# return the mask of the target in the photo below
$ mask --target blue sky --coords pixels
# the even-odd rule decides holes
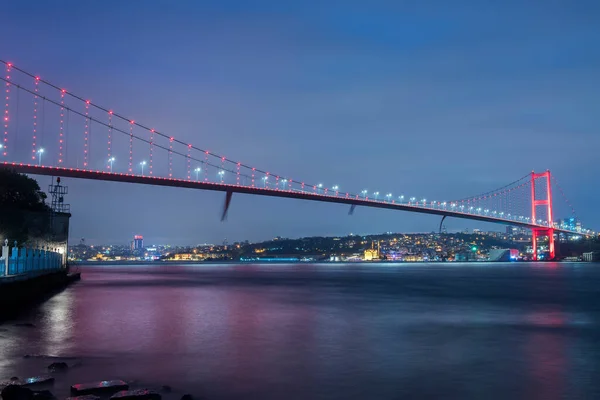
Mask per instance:
[[[336,184],[355,192],[364,188],[441,199],[459,198],[493,189],[535,170],[551,169],[586,225],[600,229],[600,218],[595,206],[600,190],[598,175],[600,83],[600,4],[596,1],[461,1],[329,1],[325,2],[237,1],[52,2],[24,1],[6,3],[0,16],[0,56],[5,59],[147,124],[232,158],[308,181]],[[142,234],[151,242],[193,243],[289,236],[436,230],[438,218],[379,210],[358,209],[351,218],[343,206],[235,195],[227,223],[218,221],[223,194],[69,180],[73,238],[85,237],[92,242],[125,242],[134,234]],[[482,227],[475,223],[447,220],[448,230]]]

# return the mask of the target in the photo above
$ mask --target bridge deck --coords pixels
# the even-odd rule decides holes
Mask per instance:
[[[355,195],[340,194],[338,196],[301,191],[253,187],[231,184],[186,180],[180,179],[107,172],[58,167],[41,166],[28,164],[4,162],[0,164],[0,168],[14,170],[21,173],[40,175],[54,176],[128,183],[207,190],[266,196],[307,200],[396,210],[473,220],[517,226],[532,229],[548,229],[548,227],[509,219],[442,209],[409,204],[359,198]],[[555,228],[555,233],[582,234],[577,232]]]

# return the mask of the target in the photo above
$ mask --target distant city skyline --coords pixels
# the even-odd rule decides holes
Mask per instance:
[[[595,117],[600,98],[600,27],[600,5],[591,1],[543,4],[515,2],[492,4],[463,0],[450,3],[441,0],[402,6],[393,1],[326,3],[240,2],[184,2],[148,1],[143,4],[114,2],[83,3],[70,0],[62,3],[14,2],[5,5],[0,19],[1,57],[55,82],[186,140],[235,159],[292,176],[359,193],[363,189],[450,200],[497,188],[533,170],[552,170],[582,220],[592,227],[600,227],[600,215],[594,207],[600,194],[597,160],[600,138]],[[146,242],[188,244],[193,237],[200,243],[245,240],[259,241],[269,237],[337,236],[351,232],[370,234],[392,231],[437,232],[439,217],[358,207],[351,217],[346,206],[291,200],[234,195],[227,222],[219,222],[224,197],[221,193],[64,179],[72,212],[71,243],[83,237],[93,243],[127,243],[134,234],[143,234]],[[445,221],[448,231],[462,231],[465,227],[502,231],[504,227],[451,219]],[[555,219],[569,217],[569,209],[557,193]],[[36,177],[44,190],[51,179]]]

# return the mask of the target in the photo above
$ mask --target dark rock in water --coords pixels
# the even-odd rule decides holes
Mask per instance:
[[[50,391],[46,390],[41,390],[43,391],[34,391],[33,394],[33,399],[36,400],[53,400],[57,398]]]
[[[161,391],[165,392],[166,393],[170,393],[172,390],[172,388],[168,385],[164,385],[161,387]]]
[[[121,380],[112,380],[108,381],[104,381],[72,385],[71,388],[71,394],[76,396],[88,394],[109,394],[129,389],[129,385],[125,382]]]
[[[38,377],[33,377],[27,378],[22,381],[22,386],[31,386],[46,385],[50,385],[54,383],[54,378],[50,376],[36,376]]]
[[[193,400],[193,396],[189,394],[184,394],[181,398],[180,400]]]
[[[18,377],[14,377],[14,376],[10,378],[10,381],[19,381],[19,378]]]
[[[121,391],[111,396],[110,400],[161,400],[161,396],[159,393],[146,389],[138,389],[140,390]]]
[[[31,328],[35,327],[35,325],[31,323],[17,323],[15,324],[14,325],[14,326],[19,327],[31,327]]]
[[[81,395],[83,396],[69,397],[68,396],[67,400],[98,400],[102,399],[98,396],[94,395]]]
[[[8,385],[2,390],[1,395],[3,400],[33,400],[33,393],[30,389],[23,387],[19,385]]]
[[[55,362],[51,364],[48,367],[49,372],[62,372],[67,371],[68,367],[68,365],[64,362]]]

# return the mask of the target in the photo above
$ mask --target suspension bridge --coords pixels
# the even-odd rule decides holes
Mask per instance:
[[[572,235],[594,235],[591,230],[554,221],[553,189],[558,190],[573,216],[575,211],[550,171],[529,173],[505,186],[477,195],[454,200],[438,201],[417,197],[359,190],[352,192],[341,191],[339,187],[305,181],[233,160],[179,139],[166,132],[162,132],[103,105],[96,104],[88,99],[1,59],[0,66],[4,65],[4,73],[0,77],[4,87],[4,96],[0,156],[0,168],[12,169],[22,173],[218,191],[226,193],[222,219],[226,217],[233,193],[301,199],[350,205],[350,215],[357,206],[380,208],[437,215],[443,219],[451,217],[517,226],[530,229],[532,233],[533,259],[538,258],[541,237],[545,239],[544,246],[550,260],[555,258],[555,236],[559,234]]]

